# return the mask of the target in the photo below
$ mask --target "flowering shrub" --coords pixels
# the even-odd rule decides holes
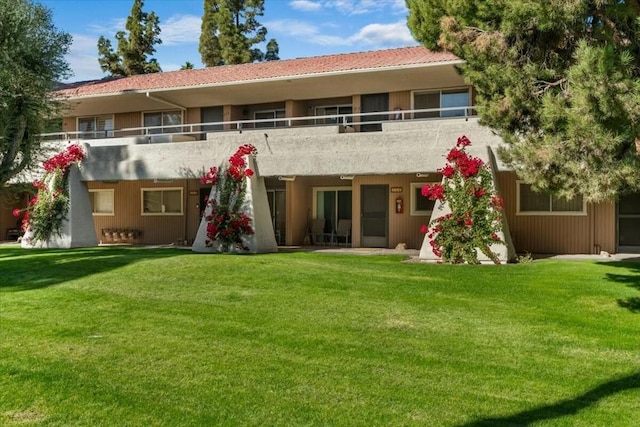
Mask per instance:
[[[45,242],[54,234],[60,235],[62,221],[66,218],[69,207],[68,182],[68,172],[71,166],[78,163],[86,156],[78,144],[68,145],[66,150],[57,154],[42,163],[45,171],[41,180],[34,181],[33,186],[37,189],[37,193],[29,202],[23,216],[22,227],[25,232],[31,232],[25,234],[25,238]],[[24,210],[14,209],[13,215],[19,217]]]
[[[253,145],[247,144],[240,147],[229,159],[227,166],[213,167],[200,179],[200,183],[212,185],[214,191],[211,197],[207,199],[207,207],[212,208],[208,214],[205,208],[206,231],[207,239],[204,243],[210,248],[216,241],[220,246],[222,251],[227,252],[232,248],[245,250],[249,249],[243,244],[243,236],[253,234],[252,219],[241,210],[244,203],[246,190],[246,178],[253,176],[253,170],[247,167],[245,157],[249,155],[255,156],[257,152]]]
[[[478,264],[477,248],[496,264],[500,263],[497,254],[491,251],[491,244],[504,243],[497,234],[501,229],[502,198],[493,191],[491,172],[483,161],[466,153],[466,147],[472,143],[465,135],[457,140],[456,146],[447,154],[447,163],[440,171],[443,176],[443,184],[426,184],[422,189],[422,195],[432,200],[438,200],[450,206],[451,213],[438,217],[427,226],[423,225],[420,231],[427,233],[433,253],[445,262]]]

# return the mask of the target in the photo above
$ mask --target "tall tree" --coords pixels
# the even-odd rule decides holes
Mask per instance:
[[[126,22],[126,31],[118,31],[115,36],[118,46],[115,52],[110,40],[101,35],[98,41],[99,64],[103,72],[107,72],[112,76],[125,76],[160,72],[161,68],[155,58],[150,59],[146,58],[156,52],[155,45],[161,44],[160,34],[159,19],[154,12],[149,13],[143,12],[144,0],[134,0],[131,11]]]
[[[32,165],[41,146],[39,134],[43,132],[47,119],[56,116],[61,103],[50,96],[58,81],[63,80],[71,75],[68,65],[64,58],[69,49],[72,39],[70,35],[57,29],[53,24],[51,11],[43,6],[27,0],[0,0],[0,186],[26,168]]]
[[[487,0],[482,2],[462,0],[405,0],[409,10],[408,24],[415,38],[431,49],[447,49],[466,61],[459,69],[467,82],[476,88],[481,121],[498,132],[509,146],[500,153],[533,188],[569,198],[581,193],[587,201],[596,202],[615,199],[619,195],[640,189],[640,39],[640,5],[638,0],[590,0],[578,1],[556,0]]]
[[[199,50],[203,63],[207,66],[215,66],[227,64],[238,64],[258,61],[279,59],[277,42],[273,38],[268,42],[266,53],[255,47],[266,40],[267,29],[257,21],[257,17],[262,16],[264,12],[264,0],[204,0],[204,10],[202,22]]]

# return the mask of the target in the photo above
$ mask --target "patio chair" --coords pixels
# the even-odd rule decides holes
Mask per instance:
[[[351,234],[352,220],[344,219],[340,219],[342,220],[338,220],[338,224],[333,237],[335,242],[339,246],[342,240],[345,245],[345,247],[349,247],[351,244]]]
[[[331,244],[333,237],[333,233],[325,233],[325,219],[313,219],[309,233],[310,241],[312,245],[318,245]]]

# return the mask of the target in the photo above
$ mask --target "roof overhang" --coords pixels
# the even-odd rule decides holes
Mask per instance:
[[[270,103],[276,100],[302,100],[350,96],[358,94],[396,92],[408,90],[459,87],[465,83],[454,67],[464,62],[460,60],[453,61],[367,69],[341,71],[336,72],[289,76],[274,78],[155,89],[133,90],[120,92],[71,97],[66,98],[68,109],[65,116],[82,116],[109,113],[120,113],[166,109],[168,103],[190,108],[224,105],[246,105]]]

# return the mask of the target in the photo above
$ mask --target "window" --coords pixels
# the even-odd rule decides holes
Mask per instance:
[[[182,204],[183,195],[182,188],[142,188],[142,215],[182,215]]]
[[[318,116],[341,115],[348,115],[352,114],[353,110],[352,105],[336,105],[332,106],[324,106],[315,108],[315,115]],[[315,124],[342,124],[342,117],[335,118],[331,118],[317,119]],[[346,117],[348,123],[352,122],[352,117]]]
[[[325,219],[325,233],[331,233],[337,226],[338,221],[342,219],[352,219],[352,192],[351,187],[323,187],[318,188],[314,188],[314,217],[317,219]]]
[[[90,201],[93,215],[114,215],[114,189],[97,189],[95,190],[89,190]]]
[[[577,196],[573,199],[569,200],[562,198],[558,198],[546,193],[535,192],[530,185],[523,182],[518,182],[518,204],[517,213],[525,215],[586,215],[586,206],[583,200],[582,196]]]
[[[113,137],[113,115],[102,115],[104,116],[86,117],[78,118],[78,122],[77,126],[78,132],[78,138],[83,139],[91,139]]]
[[[146,127],[169,126],[176,125],[176,127],[169,127],[149,129],[147,131],[148,134],[153,134],[174,133],[181,132],[182,116],[182,112],[177,110],[175,111],[161,112],[143,113],[143,126]]]
[[[422,196],[422,187],[426,184],[435,184],[435,182],[415,182],[410,184],[411,191],[410,210],[410,216],[430,216],[434,208],[435,202],[426,197]]]
[[[278,110],[258,111],[254,113],[254,120],[280,119],[285,118],[286,114],[284,109],[276,109]],[[282,121],[270,122],[261,122],[255,123],[255,128],[260,128],[285,127],[287,122],[280,120]]]
[[[426,109],[446,109],[458,107],[470,107],[470,89],[466,89],[445,90],[426,92],[418,92],[414,93],[414,104],[413,109],[419,110]],[[453,117],[462,116],[469,113],[468,108],[459,108],[461,109],[438,111],[421,112],[415,114],[415,118]]]

